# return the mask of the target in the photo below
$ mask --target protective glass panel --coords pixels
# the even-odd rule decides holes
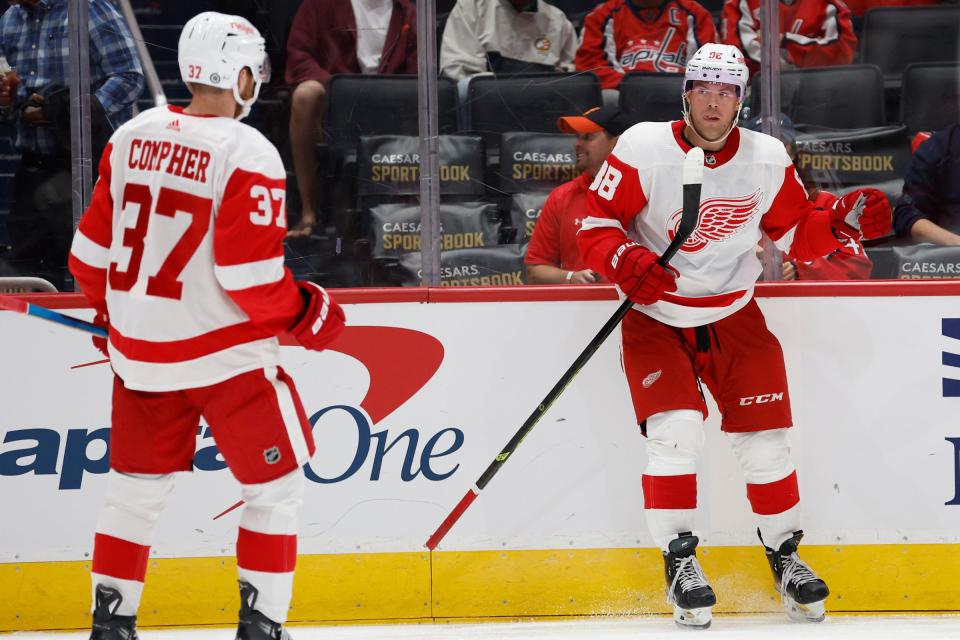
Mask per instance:
[[[845,238],[842,250],[812,261],[781,255],[784,280],[904,279],[958,277],[960,256],[952,246],[960,243],[960,223],[951,175],[959,169],[949,162],[949,147],[958,119],[958,37],[960,33],[960,7],[931,0],[889,2],[815,0],[810,2],[779,3],[779,90],[781,138],[789,150],[810,196],[819,207],[854,207],[862,194],[867,214],[891,206],[894,228],[878,237]],[[772,30],[756,10],[751,16],[742,10],[746,6],[756,9],[760,2],[728,3],[724,15],[727,41],[742,47],[753,72],[747,126],[760,128],[759,115],[763,88],[767,86],[758,73],[763,36]],[[933,134],[935,142],[918,153],[918,146]]]

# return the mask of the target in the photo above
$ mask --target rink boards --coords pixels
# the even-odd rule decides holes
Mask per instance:
[[[604,345],[432,555],[422,545],[619,303],[609,287],[343,291],[350,328],[330,352],[312,353],[293,346],[282,348],[284,366],[295,380],[313,425],[319,452],[305,469],[308,492],[301,522],[300,557],[291,620],[309,621],[500,617],[667,612],[662,593],[662,563],[645,529],[640,478],[646,455],[620,367],[618,335]],[[792,436],[805,515],[803,556],[827,579],[833,593],[827,607],[835,611],[960,611],[960,328],[960,284],[893,283],[772,285],[760,288],[759,302],[785,350],[795,424]],[[105,483],[111,373],[105,364],[72,368],[101,358],[84,335],[30,318],[0,313],[0,383],[4,410],[0,416],[0,631],[87,626],[89,553]],[[239,511],[213,519],[238,501],[238,485],[224,469],[204,423],[197,436],[196,473],[182,475],[156,532],[141,615],[142,625],[225,624],[236,616],[234,543]],[[766,561],[755,538],[741,474],[713,415],[708,423],[706,454],[699,476],[701,559],[719,597],[718,611],[769,611],[777,608]],[[38,303],[69,308],[83,305],[76,296],[45,296]],[[66,311],[89,318],[89,310]]]

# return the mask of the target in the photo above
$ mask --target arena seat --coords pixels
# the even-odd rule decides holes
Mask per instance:
[[[581,113],[602,103],[599,79],[592,73],[554,73],[550,74],[524,74],[507,77],[477,76],[470,80],[467,95],[469,129],[484,138],[488,151],[499,145],[500,134],[513,131],[556,132],[556,119],[561,116]]]
[[[325,136],[330,146],[338,150],[351,160],[355,156],[356,146],[360,136],[388,134],[417,136],[419,131],[418,88],[416,75],[381,75],[339,74],[333,76],[328,86],[328,106],[324,126]],[[453,81],[441,78],[438,82],[439,134],[453,134],[457,129],[457,87]]]
[[[960,117],[960,66],[956,63],[919,63],[908,65],[904,70],[900,118],[910,132],[939,130],[957,122]]]
[[[420,195],[419,169],[420,139],[416,136],[360,136],[357,155],[357,193],[360,198],[369,196],[386,197]],[[439,139],[440,183],[440,196],[456,196],[479,197],[484,195],[486,190],[484,179],[485,161],[482,139],[476,136],[442,135]]]
[[[683,87],[683,74],[664,74],[648,72],[632,72],[625,75],[619,87],[619,106],[631,123],[647,121],[668,121],[680,119],[682,115],[682,103],[681,94]]]
[[[780,98],[782,112],[788,115],[796,124],[838,129],[855,129],[884,126],[885,120],[883,82],[880,68],[874,65],[848,65],[790,70],[781,72]],[[760,97],[759,75],[753,80],[752,105],[755,113],[759,113]]]
[[[910,63],[956,61],[958,52],[958,35],[960,31],[960,6],[923,6],[919,7],[879,7],[868,10],[865,15],[863,37],[861,45],[861,61],[866,64],[873,64],[879,66],[885,79],[897,81],[905,67]]]

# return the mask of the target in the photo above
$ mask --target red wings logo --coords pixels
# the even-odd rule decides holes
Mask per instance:
[[[758,213],[763,194],[758,190],[751,194],[741,198],[712,198],[701,202],[699,219],[696,229],[681,247],[680,251],[686,253],[696,253],[704,249],[711,242],[722,242],[737,233],[752,217]],[[680,221],[682,211],[678,210],[667,219],[667,235],[669,240],[673,241]]]

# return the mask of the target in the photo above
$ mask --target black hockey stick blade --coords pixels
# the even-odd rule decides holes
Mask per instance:
[[[501,451],[488,466],[474,486],[470,488],[427,541],[425,546],[432,551],[492,479],[528,434],[635,304],[628,298],[620,306],[576,359]],[[695,229],[698,221],[704,159],[703,150],[695,147],[686,156],[683,166],[683,205],[680,222],[676,234],[658,261],[663,267],[667,265],[682,245]]]

